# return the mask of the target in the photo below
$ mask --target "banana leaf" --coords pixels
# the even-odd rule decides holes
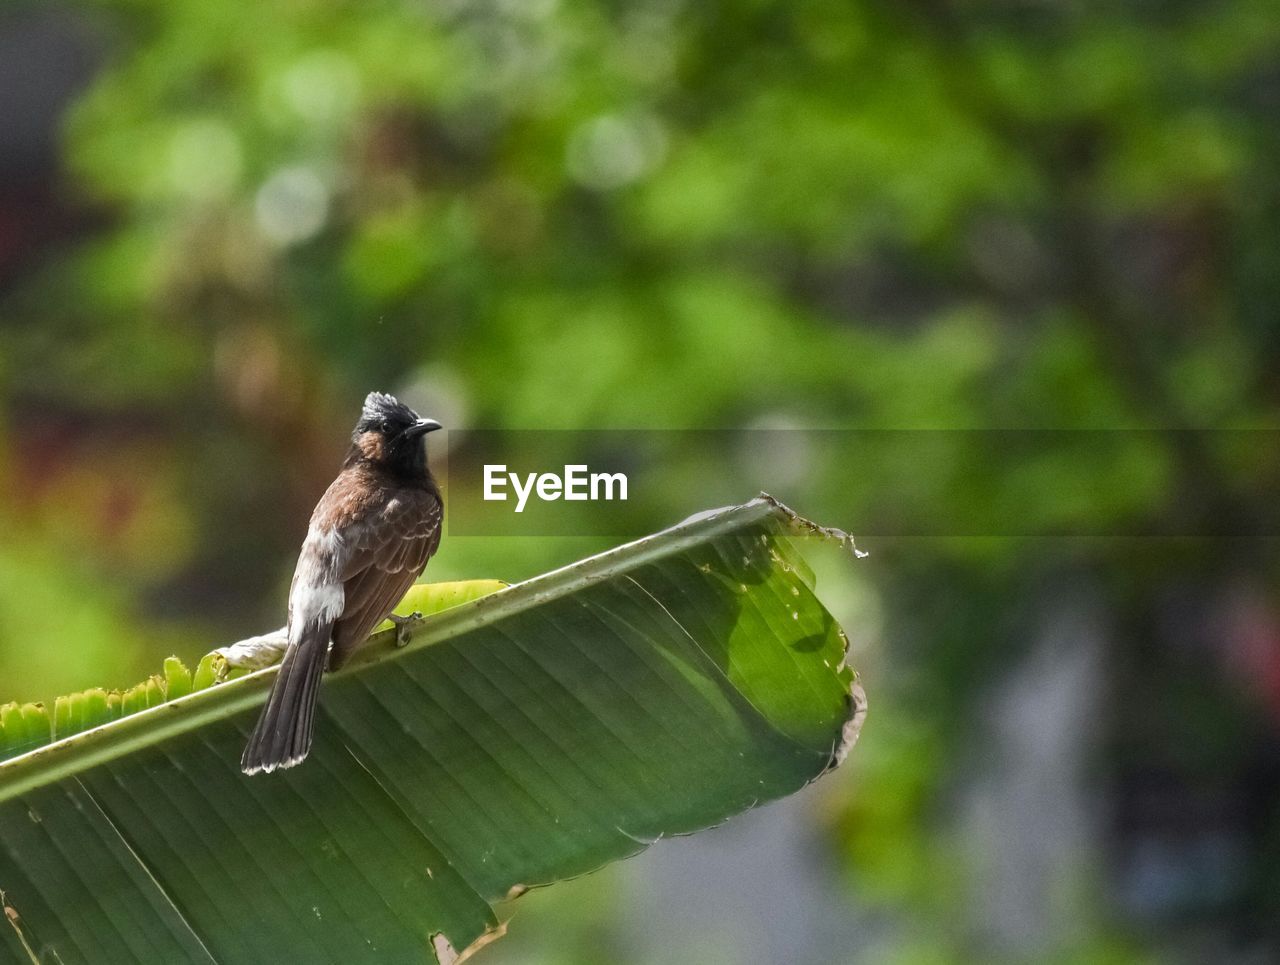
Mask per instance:
[[[0,762],[0,947],[5,961],[81,963],[458,962],[502,933],[497,902],[637,853],[661,837],[690,833],[797,790],[840,763],[856,738],[866,703],[845,658],[846,636],[817,598],[796,537],[849,540],[839,531],[820,529],[764,495],[744,505],[703,513],[670,529],[507,588],[493,582],[415,586],[399,609],[428,613],[409,645],[397,649],[390,629],[377,633],[346,669],[324,681],[313,752],[303,766],[248,778],[238,770],[240,752],[276,670],[272,667],[216,684],[217,658],[207,656],[193,675],[177,661],[166,661],[165,673],[122,695],[93,690],[58,702],[52,716],[36,705],[7,705],[0,720]]]

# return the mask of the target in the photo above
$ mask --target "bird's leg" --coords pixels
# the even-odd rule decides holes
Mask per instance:
[[[407,616],[401,616],[393,613],[387,617],[395,625],[395,646],[399,648],[409,644],[416,626],[424,620],[421,612],[415,611]]]

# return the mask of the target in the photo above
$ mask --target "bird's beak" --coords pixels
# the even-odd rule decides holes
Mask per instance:
[[[404,430],[404,436],[408,438],[416,438],[431,432],[442,428],[442,425],[436,421],[431,419],[420,419],[411,426]]]

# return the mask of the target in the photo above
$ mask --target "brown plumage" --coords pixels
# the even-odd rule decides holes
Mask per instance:
[[[249,774],[293,766],[305,758],[311,745],[315,704],[323,669],[339,669],[379,622],[386,619],[436,551],[441,535],[442,499],[427,467],[424,436],[440,424],[422,418],[390,396],[372,392],[367,398],[342,470],[316,506],[297,564],[289,596],[288,648],[270,695],[242,757],[242,769]]]

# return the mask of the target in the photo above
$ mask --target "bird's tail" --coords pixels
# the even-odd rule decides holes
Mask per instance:
[[[290,644],[267,701],[242,756],[241,766],[244,773],[253,774],[291,767],[305,759],[311,747],[315,708],[328,647],[331,625],[327,622],[305,628],[296,644]]]

